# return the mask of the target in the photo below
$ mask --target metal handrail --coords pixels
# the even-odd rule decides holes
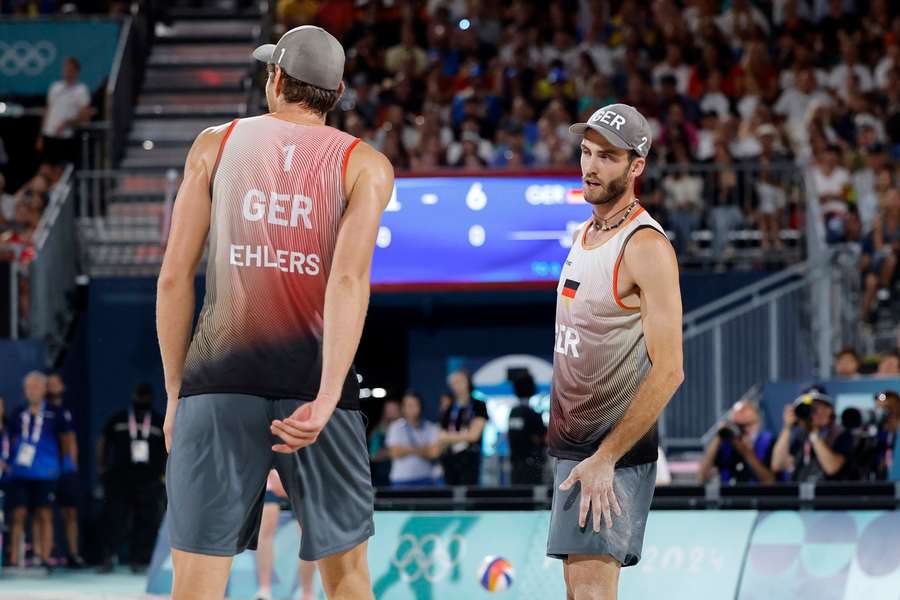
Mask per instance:
[[[815,261],[809,260],[793,265],[750,285],[741,288],[684,315],[683,320],[685,333],[696,334],[699,326],[698,322],[711,315],[719,313],[724,309],[733,305],[744,302],[753,302],[752,307],[766,302],[768,298],[779,297],[774,293],[780,291],[770,289],[785,284],[798,277],[803,277],[805,281],[811,277],[811,273],[817,272],[830,261],[830,254]]]
[[[52,228],[56,221],[60,213],[62,206],[68,197],[73,183],[73,178],[74,168],[72,164],[68,164],[65,169],[63,175],[50,194],[50,200],[39,221],[32,237],[32,241],[35,251],[36,256],[39,255],[45,244]]]

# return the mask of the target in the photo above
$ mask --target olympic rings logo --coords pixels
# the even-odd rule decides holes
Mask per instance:
[[[444,580],[450,574],[454,567],[460,564],[466,548],[465,540],[460,536],[455,534],[446,539],[438,535],[428,534],[418,538],[412,534],[404,534],[400,536],[396,552],[390,561],[400,571],[400,575],[404,582],[411,582],[423,577],[428,582],[433,583]]]
[[[0,42],[0,73],[7,76],[25,75],[34,76],[41,74],[55,59],[57,55],[57,50],[54,44],[48,41],[42,41],[34,43],[23,41],[18,41],[11,44]]]

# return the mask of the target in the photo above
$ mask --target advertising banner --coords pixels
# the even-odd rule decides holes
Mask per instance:
[[[85,20],[10,20],[0,21],[0,96],[44,96],[53,82],[61,79],[61,69],[64,59],[70,56],[76,58],[81,64],[81,80],[93,94],[109,74],[116,49],[120,25],[118,21],[106,19]]]

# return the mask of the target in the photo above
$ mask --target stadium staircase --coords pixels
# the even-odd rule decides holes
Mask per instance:
[[[252,12],[225,11],[212,6],[208,8],[171,10],[171,25],[157,28],[124,153],[113,181],[107,183],[110,191],[103,193],[106,209],[100,225],[84,229],[92,274],[142,274],[141,265],[146,265],[148,272],[156,272],[161,259],[160,238],[166,224],[166,197],[177,185],[187,154],[194,139],[204,128],[247,115],[251,99],[252,75],[256,70],[250,53],[262,37],[263,16],[257,8]]]

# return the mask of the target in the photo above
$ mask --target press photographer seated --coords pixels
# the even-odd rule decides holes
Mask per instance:
[[[849,479],[867,481],[900,479],[900,471],[895,465],[896,434],[900,420],[900,397],[895,391],[887,390],[874,396],[873,405],[868,408],[849,407],[842,412],[841,418],[842,427],[852,436],[853,452],[843,474]]]
[[[834,405],[828,396],[817,390],[811,390],[784,408],[784,426],[775,444],[771,468],[776,474],[783,473],[792,481],[803,482],[813,482],[823,480],[846,480],[845,467],[853,452],[853,436],[836,424]]]
[[[753,402],[738,400],[730,410],[728,420],[721,423],[718,432],[707,445],[699,471],[700,482],[708,482],[714,475],[714,470],[718,472],[722,484],[745,483],[771,483],[775,481],[775,476],[768,466],[771,462],[775,437],[771,432],[763,429],[758,407]]]

